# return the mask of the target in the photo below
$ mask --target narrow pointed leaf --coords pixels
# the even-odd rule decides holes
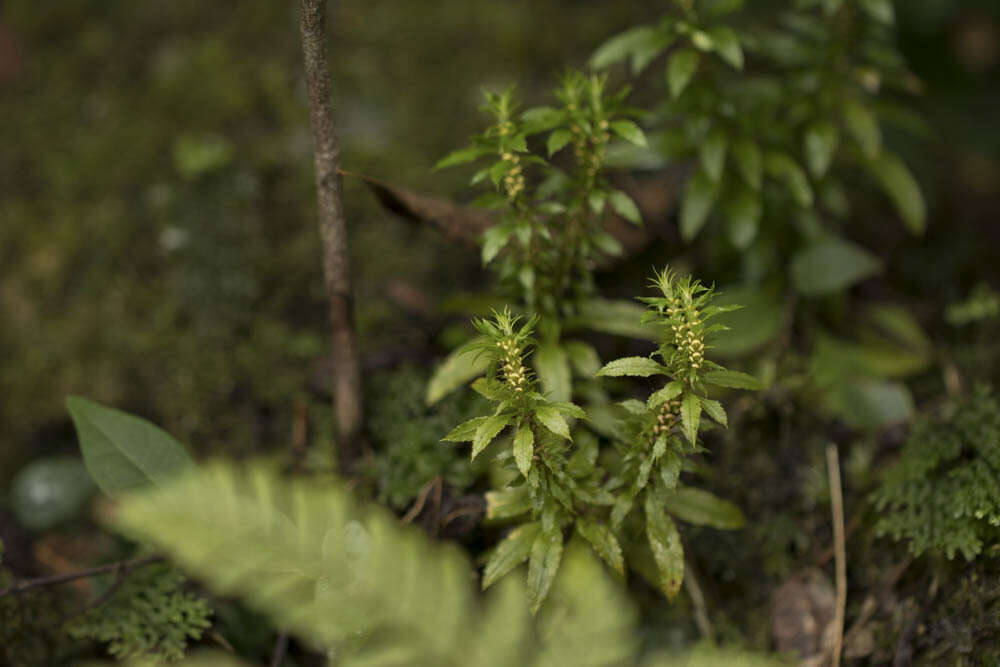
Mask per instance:
[[[763,162],[762,154],[758,144],[748,139],[741,139],[733,142],[732,151],[739,171],[746,183],[755,190],[759,190],[762,184]]]
[[[700,398],[696,395],[692,393],[685,393],[681,402],[681,415],[684,434],[692,445],[696,445],[698,431],[702,407]]]
[[[714,206],[718,193],[718,183],[712,181],[710,177],[702,170],[698,170],[690,178],[685,189],[681,205],[680,218],[680,233],[683,240],[690,242],[695,238],[708,220],[708,216]]]
[[[497,546],[491,554],[484,569],[482,584],[483,591],[529,558],[533,545],[538,537],[542,532],[540,522],[532,522],[523,525],[510,532]]]
[[[804,147],[807,165],[811,174],[818,178],[824,176],[831,164],[839,142],[839,132],[836,126],[828,121],[817,121],[807,127],[804,137]]]
[[[714,50],[718,53],[720,57],[737,70],[742,70],[744,62],[744,58],[742,48],[738,36],[731,28],[724,26],[719,26],[709,30],[708,33],[711,38],[714,45]]]
[[[531,468],[534,451],[534,435],[530,427],[525,425],[518,429],[513,442],[513,452],[516,464],[522,475],[527,476]]]
[[[609,376],[613,377],[628,376],[645,377],[665,374],[666,370],[662,365],[647,357],[626,357],[607,363],[597,374],[597,376]]]
[[[652,409],[656,408],[667,401],[675,398],[682,392],[683,386],[679,381],[672,381],[659,390],[650,395],[647,401],[648,408]]]
[[[609,202],[613,210],[628,221],[639,226],[642,222],[641,214],[638,207],[629,195],[621,191],[616,190],[610,193],[609,198]]]
[[[486,416],[471,419],[459,425],[441,439],[444,441],[453,442],[472,442],[475,438],[478,428],[490,417]]]
[[[676,526],[664,507],[655,501],[656,494],[647,492],[645,501],[646,529],[647,536],[658,572],[660,588],[667,598],[671,599],[679,592],[684,574],[684,560],[683,549]]]
[[[557,129],[550,134],[547,140],[547,150],[550,157],[568,144],[572,138],[572,134],[567,129]]]
[[[926,226],[926,206],[918,183],[906,164],[895,155],[888,152],[883,152],[869,166],[871,173],[891,199],[897,211],[910,231],[915,234],[922,234]]]
[[[535,414],[541,424],[548,430],[557,435],[566,439],[571,439],[569,429],[564,417],[557,409],[551,406],[544,405],[537,408]]]
[[[484,355],[470,351],[470,347],[483,342],[485,338],[479,337],[449,354],[437,368],[427,386],[426,403],[431,406],[449,393],[473,379],[485,373],[489,366],[489,359]]]
[[[880,272],[882,268],[882,262],[866,249],[856,244],[833,236],[828,236],[816,241],[798,252],[793,258],[791,264],[792,281],[799,293],[808,296],[819,296],[841,291]]]
[[[505,427],[509,424],[512,419],[512,415],[508,414],[501,414],[488,417],[478,426],[474,437],[471,458],[475,459]]]
[[[563,548],[563,539],[562,532],[557,526],[551,530],[544,531],[537,536],[531,549],[527,582],[528,594],[531,613],[536,614],[547,596],[559,567],[561,560]]]
[[[619,136],[627,141],[639,146],[647,146],[647,140],[641,128],[632,121],[626,119],[622,119],[611,122],[610,126],[612,131]]]
[[[576,522],[576,530],[591,546],[595,552],[603,560],[616,572],[620,575],[624,575],[624,560],[620,544],[610,528],[587,517],[583,517]]]
[[[733,530],[741,528],[745,525],[745,518],[739,507],[704,490],[690,487],[682,487],[665,497],[666,507],[669,512],[677,518],[692,524],[709,526],[724,530]]]
[[[721,404],[715,400],[705,398],[701,398],[702,407],[705,413],[715,421],[723,426],[728,426],[727,414]]]
[[[706,383],[724,387],[752,390],[758,390],[762,388],[762,383],[755,377],[746,373],[728,370],[714,370],[706,373],[702,378]]]
[[[697,52],[688,48],[677,50],[670,58],[667,65],[667,81],[671,96],[674,100],[681,95],[692,79],[698,66],[699,56]]]
[[[571,374],[568,358],[563,348],[556,342],[546,342],[539,345],[534,356],[534,364],[545,395],[553,401],[568,401],[571,397]]]
[[[707,135],[701,143],[699,150],[702,167],[710,179],[714,182],[718,182],[722,176],[724,168],[728,142],[725,132],[720,128],[715,128]]]
[[[877,120],[873,113],[866,106],[855,100],[849,100],[843,107],[843,119],[847,128],[864,154],[869,159],[875,159],[881,151],[882,141],[881,131]]]

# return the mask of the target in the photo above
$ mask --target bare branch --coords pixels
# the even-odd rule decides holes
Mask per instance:
[[[339,143],[335,130],[331,93],[331,83],[325,45],[325,0],[301,0],[301,23],[300,23],[307,89],[314,146],[319,228],[322,250],[323,269],[332,330],[332,352],[334,364],[333,400],[338,429],[338,455],[342,472],[348,472],[358,453],[362,416],[361,380],[356,336],[353,319],[353,302],[349,268],[348,241],[339,170]]]
[[[0,590],[0,598],[10,595],[18,595],[38,588],[52,586],[98,575],[113,573],[120,577],[129,571],[137,569],[153,563],[164,561],[163,555],[152,555],[134,559],[119,561],[88,569],[15,582],[6,588]]]

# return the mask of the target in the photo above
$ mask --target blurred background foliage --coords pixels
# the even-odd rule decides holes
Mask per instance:
[[[301,65],[296,3],[91,0],[0,0],[0,490],[0,529],[14,515],[22,528],[45,531],[76,515],[93,491],[71,459],[78,450],[63,398],[76,393],[147,417],[204,455],[238,456],[283,451],[295,440],[297,414],[308,414],[307,440],[321,453],[330,434],[325,358],[328,338],[315,222],[311,146]],[[876,193],[855,208],[852,237],[879,258],[886,270],[850,290],[810,303],[805,315],[855,339],[894,320],[885,305],[906,307],[927,334],[918,344],[933,363],[904,369],[917,411],[929,410],[956,376],[967,390],[976,380],[1000,381],[1000,219],[1000,7],[992,0],[895,2],[898,45],[920,85],[908,103],[926,122],[903,131],[885,125],[885,141],[912,166],[928,204],[928,225],[923,236],[910,235]],[[462,171],[430,172],[435,161],[482,127],[481,90],[515,83],[528,104],[542,103],[563,67],[582,64],[607,36],[662,15],[663,4],[636,0],[410,0],[403,2],[341,0],[330,3],[331,60],[344,168],[414,189],[464,199],[471,197]],[[430,412],[423,404],[423,384],[434,361],[466,334],[459,295],[487,284],[476,255],[383,210],[361,182],[345,182],[360,337],[369,386],[368,429],[374,451],[364,470],[381,501],[403,510],[436,475],[459,492],[474,486],[479,473],[436,440],[476,407],[464,396]],[[863,423],[843,423],[853,406],[821,413],[778,391],[758,404],[739,404],[730,432],[718,436],[710,474],[751,519],[747,533],[694,532],[691,540],[722,637],[765,644],[770,588],[760,580],[779,581],[830,540],[821,446],[831,439],[843,446],[848,515],[865,515],[863,493],[905,439],[897,427],[856,435]],[[923,643],[929,652],[976,646],[982,635],[949,640],[950,627],[997,628],[995,603],[975,596],[975,581],[996,567],[935,564],[903,578],[900,609],[918,605],[931,577],[950,593]],[[630,262],[599,278],[603,292],[627,298],[637,294],[651,266],[674,262],[724,286],[740,279],[731,256],[703,238],[691,246],[680,241],[673,206],[654,227],[656,240]],[[746,290],[730,297],[750,307],[732,316],[743,336],[719,352],[745,357],[782,332],[777,296]],[[873,360],[839,339],[820,340],[801,373],[812,378]],[[673,633],[650,642],[678,646],[697,635],[686,600],[666,609],[648,590],[635,592],[647,618],[674,620]],[[858,551],[872,566],[851,585],[868,586],[904,552],[881,556],[869,540]],[[40,540],[33,557],[48,566],[60,562],[50,541]],[[893,637],[907,625],[906,613],[879,620]],[[9,565],[18,565],[18,543],[3,532]],[[762,16],[785,3],[757,0],[747,4]],[[94,562],[118,548],[101,544],[87,551]],[[227,637],[242,626],[222,620]],[[742,560],[729,557],[753,544]]]

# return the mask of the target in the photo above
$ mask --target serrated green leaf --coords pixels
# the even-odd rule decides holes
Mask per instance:
[[[537,347],[534,357],[534,365],[546,397],[554,401],[570,401],[572,388],[569,362],[566,353],[560,344],[556,342],[544,342]]]
[[[811,207],[813,202],[813,191],[805,172],[789,155],[778,151],[769,151],[764,158],[764,170],[775,179],[783,181],[797,204],[805,208]]]
[[[473,418],[459,425],[441,439],[442,441],[453,442],[471,442],[475,439],[476,431],[489,417],[487,416],[483,416]]]
[[[515,436],[513,444],[513,452],[516,464],[522,475],[527,476],[531,468],[534,451],[534,434],[528,425],[522,425],[518,430]]]
[[[760,148],[754,141],[743,138],[733,142],[732,151],[737,165],[743,178],[749,186],[755,190],[759,190],[762,184],[763,160]]]
[[[647,492],[645,500],[646,530],[648,540],[658,571],[660,588],[669,600],[679,592],[684,577],[684,559],[683,548],[676,526],[664,507],[657,504],[655,494]]]
[[[485,373],[489,366],[489,359],[484,354],[478,354],[471,348],[486,341],[484,337],[477,337],[465,345],[451,352],[436,369],[427,386],[426,403],[431,406],[449,393],[473,379]]]
[[[486,519],[502,519],[516,517],[531,511],[532,507],[529,488],[527,484],[507,488],[497,491],[490,491],[485,494],[486,506]]]
[[[684,394],[681,401],[681,417],[684,434],[692,445],[696,445],[702,407],[700,397],[690,392]]]
[[[543,405],[536,408],[535,414],[541,424],[548,430],[557,435],[566,439],[571,439],[569,429],[564,417],[557,408],[547,405]]]
[[[701,489],[690,487],[681,487],[665,497],[666,509],[674,516],[682,520],[695,525],[703,525],[725,530],[733,530],[741,528],[745,525],[745,518],[741,510],[733,503],[723,500],[708,492]]]
[[[591,546],[597,555],[603,560],[616,572],[620,575],[624,575],[624,560],[619,542],[610,528],[603,524],[599,523],[588,517],[581,517],[575,524],[577,531]]]
[[[513,416],[509,414],[501,414],[488,417],[477,427],[473,440],[471,459],[475,459],[490,443],[511,421]]]
[[[701,400],[703,410],[715,421],[723,426],[728,426],[727,414],[720,402],[702,397]]]
[[[637,206],[630,196],[620,190],[616,190],[609,193],[608,200],[613,210],[628,221],[636,225],[641,225],[642,221],[641,214]]]
[[[798,252],[794,257],[791,264],[791,273],[794,285],[799,293],[808,296],[817,296],[833,293],[847,288],[880,272],[882,268],[882,262],[863,247],[836,237],[828,236],[813,243]]]
[[[882,141],[881,131],[875,115],[865,106],[856,100],[848,100],[844,105],[842,110],[845,125],[861,149],[867,159],[875,159],[881,151]]]
[[[698,67],[699,57],[697,52],[688,48],[684,48],[675,52],[668,60],[666,77],[671,96],[674,100],[680,96],[690,83]]]
[[[151,485],[161,486],[181,473],[194,467],[194,462],[186,448],[169,434],[146,420],[77,396],[72,396],[65,401],[77,431],[85,466],[98,487],[109,496],[116,497]]]
[[[897,211],[913,234],[922,234],[926,227],[926,206],[918,183],[906,164],[894,154],[884,151],[870,163],[869,170],[893,202]]]
[[[696,237],[706,222],[718,196],[719,186],[704,171],[699,169],[690,178],[685,189],[681,205],[680,218],[680,233],[683,240],[690,242]]]
[[[647,140],[644,133],[635,122],[627,119],[621,119],[610,122],[610,127],[613,132],[622,138],[637,146],[647,146]]]
[[[807,165],[811,174],[817,178],[821,178],[828,170],[833,160],[839,141],[839,132],[836,126],[829,121],[821,120],[810,124],[806,129],[803,142]]]
[[[541,525],[538,521],[524,524],[513,530],[495,548],[488,559],[484,570],[482,584],[482,590],[486,589],[502,577],[521,564],[528,560],[531,553],[533,544],[542,533]]]
[[[666,374],[666,370],[662,365],[647,357],[625,357],[608,363],[598,371],[597,376],[602,376],[617,377],[626,376],[647,377],[653,375],[662,375]]]
[[[714,50],[729,64],[738,70],[742,70],[744,62],[743,51],[738,37],[735,31],[728,27],[724,26],[719,26],[709,30],[708,33],[711,38],[714,45]]]
[[[560,565],[563,549],[563,536],[561,530],[556,526],[550,530],[544,531],[536,537],[535,541],[531,548],[527,581],[528,596],[531,613],[536,614],[547,596]]]
[[[707,383],[723,387],[752,390],[758,390],[762,388],[762,383],[755,377],[746,373],[729,370],[712,370],[704,374],[702,379]]]
[[[723,204],[723,209],[726,220],[728,237],[735,248],[744,250],[750,246],[757,236],[759,229],[759,224],[763,211],[760,194],[748,187],[740,185],[736,187],[732,193]]]
[[[701,163],[704,171],[713,182],[718,182],[722,176],[725,164],[725,159],[728,146],[728,139],[724,131],[720,128],[714,128],[702,141],[699,148]]]
[[[683,391],[683,385],[678,381],[672,381],[659,390],[650,395],[646,402],[649,409],[654,409],[666,402],[675,398]]]
[[[566,129],[561,128],[552,132],[548,137],[546,144],[548,154],[550,157],[568,144],[572,139],[572,135],[570,131]]]

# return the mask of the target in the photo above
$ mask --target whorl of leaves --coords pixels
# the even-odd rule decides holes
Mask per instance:
[[[916,555],[932,550],[942,551],[950,560],[958,552],[971,561],[988,545],[1000,538],[1000,406],[991,390],[980,386],[972,396],[948,408],[941,416],[922,418],[914,427],[903,449],[900,460],[886,473],[882,486],[873,495],[874,506],[882,515],[876,526],[877,533],[908,541],[909,550]]]

